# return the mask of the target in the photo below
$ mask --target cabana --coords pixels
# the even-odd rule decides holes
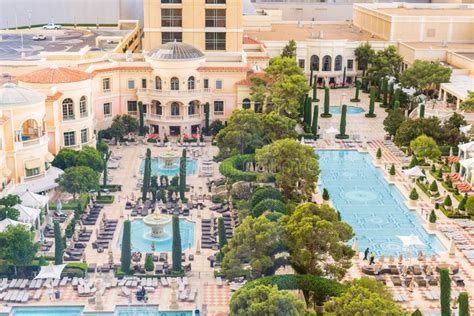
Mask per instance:
[[[4,232],[8,227],[12,225],[12,226],[23,225],[27,227],[29,229],[31,228],[31,224],[27,223],[24,223],[10,219],[11,218],[7,218],[1,221],[0,222],[0,232]]]

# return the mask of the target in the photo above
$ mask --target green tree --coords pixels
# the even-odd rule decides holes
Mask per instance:
[[[219,217],[218,220],[218,232],[219,244],[219,248],[222,252],[222,250],[227,243],[226,231],[225,226],[224,219],[223,217]]]
[[[264,271],[273,266],[273,254],[279,242],[278,224],[269,220],[264,215],[257,218],[247,216],[235,230],[233,236],[223,250],[224,256],[222,263],[222,271],[226,278],[230,279],[247,274],[246,268],[244,268],[244,263],[248,261],[251,276],[256,278],[262,275]]]
[[[429,222],[432,223],[436,223],[437,218],[434,210],[433,209],[430,213],[429,218]]]
[[[368,112],[365,116],[369,118],[373,118],[376,117],[376,114],[374,113],[375,109],[375,97],[376,89],[373,85],[370,90],[370,94],[369,109],[369,114]]]
[[[458,299],[459,305],[459,316],[468,316],[470,315],[469,308],[469,296],[468,292],[461,292],[459,295]]]
[[[14,220],[17,220],[20,214],[20,212],[15,208],[13,206],[21,204],[22,201],[18,195],[8,194],[0,199],[0,220],[3,220],[7,218]]]
[[[57,154],[52,162],[52,166],[56,167],[62,170],[64,170],[70,167],[76,166],[76,162],[79,151],[74,150],[69,148],[62,148]]]
[[[319,205],[312,203],[304,203],[296,208],[287,220],[284,230],[286,234],[287,244],[290,250],[291,256],[291,263],[296,272],[302,274],[309,274],[323,276],[329,276],[341,279],[344,275],[346,271],[351,265],[351,259],[355,252],[345,243],[353,237],[353,232],[350,225],[341,221],[340,220],[336,211],[326,204]]]
[[[90,146],[83,146],[81,150],[78,153],[75,166],[84,166],[89,167],[100,174],[104,169],[104,160],[101,153],[96,149]]]
[[[284,47],[280,56],[283,58],[296,58],[296,52],[297,46],[295,40],[290,40],[285,47]]]
[[[429,190],[433,193],[437,193],[438,191],[438,186],[436,180],[433,180],[431,184],[430,185]]]
[[[314,79],[312,84],[312,88],[313,92],[312,98],[314,102],[318,102],[320,101],[317,97],[317,75],[314,75]]]
[[[406,119],[406,118],[402,111],[398,109],[393,109],[395,110],[390,110],[388,116],[383,120],[384,129],[389,135],[394,136],[395,136],[399,128]]]
[[[60,226],[58,221],[54,221],[54,234],[55,254],[55,264],[58,265],[63,263],[64,250],[64,246],[62,234]]]
[[[219,131],[223,129],[225,127],[221,120],[217,119],[210,124],[210,132],[213,136],[217,135]]]
[[[252,208],[251,212],[253,217],[258,217],[263,214],[267,211],[275,212],[279,212],[283,214],[287,214],[288,213],[286,205],[281,201],[280,200],[268,199],[264,199]]]
[[[17,268],[23,269],[25,267],[31,265],[39,248],[39,244],[34,241],[34,233],[29,230],[28,228],[23,225],[9,225],[5,231],[0,233],[0,255],[6,260],[14,266],[15,271],[15,275],[17,275]]]
[[[66,169],[56,180],[62,190],[72,194],[75,200],[78,194],[83,193],[93,190],[99,190],[99,175],[94,170],[89,167],[83,166],[78,166],[76,167],[71,167]]]
[[[474,196],[469,196],[465,204],[465,208],[467,213],[472,216],[473,214],[474,216]]]
[[[406,312],[402,310],[400,306],[393,302],[391,296],[387,290],[383,288],[383,284],[374,280],[366,278],[354,281],[351,286],[339,297],[335,297],[330,301],[325,304],[325,315],[333,316],[342,315],[383,315],[402,316],[406,315]]]
[[[434,139],[423,134],[419,136],[415,139],[410,142],[410,148],[414,153],[418,157],[425,158],[436,159],[440,157],[441,153]]]
[[[392,164],[390,168],[389,174],[392,176],[396,175],[396,170],[394,164]]]
[[[113,121],[109,129],[108,128],[108,132],[117,142],[121,140],[127,133],[127,127],[121,117],[122,116],[118,116],[114,117]]]
[[[153,257],[151,253],[147,253],[145,259],[145,266],[144,264],[145,270],[149,272],[154,271],[154,266]]]
[[[365,73],[375,54],[375,52],[372,48],[369,42],[367,42],[362,44],[354,50],[354,54],[355,54],[358,65],[363,71],[363,76],[365,76]]]
[[[266,100],[269,94],[269,85],[266,79],[265,78],[257,77],[253,77],[249,79],[251,84],[250,87],[250,96],[251,100],[255,103],[264,104],[266,104]]]
[[[274,142],[256,151],[256,160],[259,165],[263,167],[265,171],[275,176],[276,184],[280,189],[285,198],[304,199],[309,198],[314,191],[318,180],[319,172],[318,156],[311,147],[303,145],[293,139],[283,139]]]
[[[285,138],[297,138],[297,133],[295,129],[297,123],[295,120],[288,117],[282,116],[277,113],[273,111],[269,113],[261,116],[261,124],[264,137],[267,143],[270,143],[277,140]]]
[[[377,149],[376,156],[377,159],[381,159],[382,157],[382,151],[380,147]]]
[[[345,139],[349,138],[349,135],[346,134],[346,123],[347,109],[347,105],[343,104],[342,107],[340,123],[340,132],[335,137],[338,139]]]
[[[389,92],[388,88],[389,84],[388,83],[388,79],[386,78],[384,78],[382,82],[383,92],[383,105],[384,107],[388,107],[388,100]]]
[[[262,188],[258,188],[254,193],[252,196],[251,203],[250,203],[252,207],[256,206],[257,204],[266,199],[271,199],[276,200],[283,201],[283,197],[281,193],[277,190],[271,187],[264,187]]]
[[[204,108],[205,120],[204,133],[207,135],[209,135],[210,131],[209,127],[210,121],[209,123],[210,113],[210,106],[208,102],[204,103]]]
[[[121,249],[121,268],[125,273],[129,273],[130,271],[131,259],[131,223],[129,220],[125,220],[123,224],[122,242]]]
[[[186,181],[186,172],[187,166],[186,149],[183,149],[181,158],[180,159],[179,179],[179,192],[181,201],[185,201]]]
[[[431,137],[435,140],[437,144],[442,144],[447,143],[448,137],[446,130],[444,130],[439,119],[435,117],[431,117],[429,118],[407,119],[400,124],[395,136],[394,141],[397,145],[402,146],[408,146],[412,140],[416,139],[419,136],[424,134]]]
[[[324,111],[321,115],[322,118],[327,118],[332,117],[332,114],[330,112],[330,92],[328,87],[325,87],[324,102]]]
[[[405,87],[414,87],[421,93],[428,95],[432,94],[434,90],[438,90],[441,83],[449,82],[452,73],[452,69],[441,64],[442,63],[422,60],[415,60],[411,66],[402,72],[400,79],[400,83]]]
[[[474,91],[468,91],[468,96],[464,101],[460,103],[460,108],[465,111],[470,112],[474,111]]]
[[[147,196],[150,188],[151,176],[151,150],[147,147],[145,158],[144,167],[143,180],[142,191],[141,189],[142,195],[142,200],[144,203],[147,199]]]
[[[312,101],[311,97],[308,97],[306,100],[305,104],[304,113],[304,121],[307,125],[311,125],[311,113]]]
[[[468,196],[466,192],[465,194],[461,200],[458,205],[458,209],[461,211],[466,211],[466,205],[468,198]]]
[[[419,165],[419,162],[416,155],[412,155],[411,161],[410,162],[408,166],[408,168],[412,168]]]
[[[172,245],[172,267],[173,271],[181,271],[182,268],[181,261],[182,252],[181,239],[179,220],[179,216],[173,215],[172,220],[172,232],[173,236]]]
[[[440,293],[441,315],[444,316],[450,316],[451,314],[450,302],[451,294],[451,280],[449,275],[449,271],[443,268],[439,270],[440,276],[440,289],[441,295]]]
[[[104,163],[103,174],[103,185],[106,186],[108,181],[108,162],[112,156],[112,152],[113,151],[109,150],[109,146],[104,142],[100,140],[97,144],[96,148],[102,155]]]
[[[424,118],[425,116],[425,104],[423,103],[419,105],[420,109],[419,112],[419,116],[420,118]]]
[[[257,285],[254,287],[244,287],[235,292],[230,301],[230,315],[235,316],[259,316],[263,315],[282,316],[295,316],[312,315],[305,310],[304,302],[300,300],[288,291],[282,291],[278,290],[277,286]]]
[[[391,45],[384,49],[377,52],[372,59],[370,65],[368,69],[368,75],[371,81],[377,83],[381,82],[382,78],[392,76],[397,77],[401,68],[403,58],[399,55],[395,46]]]
[[[324,201],[328,201],[330,200],[330,196],[328,191],[325,187],[323,190],[322,197]]]
[[[126,114],[125,114],[120,117],[120,118],[123,123],[124,123],[125,127],[126,133],[135,133],[138,131],[139,127],[139,123],[137,119],[133,116]]]
[[[414,188],[413,188],[409,196],[410,199],[414,201],[418,200],[419,196],[416,189]]]
[[[313,115],[311,129],[313,135],[316,139],[318,136],[318,124],[319,108],[317,104],[316,104],[313,109]]]
[[[139,134],[140,136],[144,136],[146,134],[146,130],[144,124],[144,110],[143,105],[141,101],[138,102],[139,116]]]

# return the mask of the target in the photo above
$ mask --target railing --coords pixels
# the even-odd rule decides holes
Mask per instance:
[[[224,111],[214,111],[214,115],[224,115]]]
[[[163,116],[159,114],[149,113],[147,114],[147,118],[157,119],[161,119],[162,117]]]
[[[74,120],[75,118],[75,116],[73,115],[63,115],[63,121],[65,121]]]
[[[84,113],[80,113],[80,118],[84,118],[88,117],[88,112],[82,112]]]
[[[48,144],[49,139],[47,135],[45,135],[43,136],[32,139],[18,142],[15,142],[15,148],[18,149],[26,148],[35,146],[36,145]]]
[[[157,96],[190,96],[201,95],[205,93],[210,93],[210,89],[205,89],[183,90],[161,90],[150,88],[145,89],[141,88],[139,88],[137,93],[150,94]]]

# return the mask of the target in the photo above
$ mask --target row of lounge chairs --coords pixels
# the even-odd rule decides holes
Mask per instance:
[[[20,303],[26,303],[28,302],[30,297],[30,293],[28,291],[24,290],[9,290],[9,291],[1,293],[0,294],[0,300],[5,302]]]
[[[86,211],[81,217],[81,221],[83,225],[95,225],[98,218],[102,209],[103,205],[95,204],[91,207],[93,208],[88,208],[88,212],[86,209]]]
[[[118,220],[114,219],[104,219],[101,224],[101,228],[98,232],[97,238],[95,242],[92,244],[93,248],[97,250],[100,254],[102,252],[109,247],[109,243],[112,241],[118,224]]]
[[[201,222],[201,248],[206,249],[212,249],[216,250],[218,249],[217,238],[218,231],[216,221],[215,219],[211,220],[212,219],[202,219]]]

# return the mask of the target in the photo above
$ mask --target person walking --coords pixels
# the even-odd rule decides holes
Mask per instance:
[[[364,251],[364,256],[363,260],[366,261],[364,260],[368,260],[369,250],[369,248],[365,248],[367,249]]]
[[[369,265],[375,264],[374,259],[375,261],[375,254],[374,252],[370,252],[370,260]]]

